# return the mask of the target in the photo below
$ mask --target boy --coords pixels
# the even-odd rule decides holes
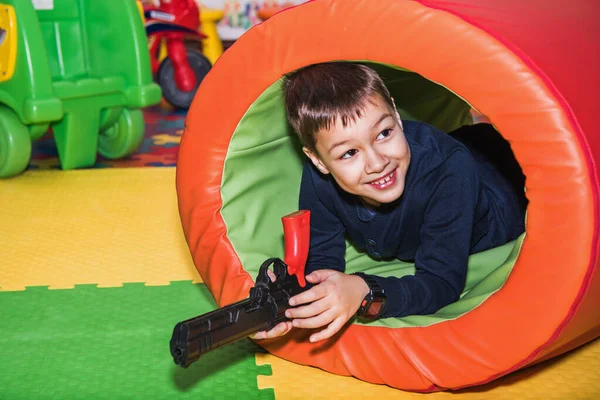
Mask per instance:
[[[292,320],[281,324],[269,331],[256,334],[256,339],[275,337],[287,333],[292,327],[323,329],[311,335],[310,340],[314,342],[328,338],[338,332],[351,317],[382,318],[433,313],[458,299],[464,287],[469,255],[504,244],[517,238],[524,230],[524,216],[527,202],[524,195],[524,177],[507,144],[489,124],[480,124],[461,128],[448,135],[429,125],[417,122],[401,121],[389,92],[375,71],[356,63],[337,62],[312,65],[290,74],[283,82],[288,120],[299,136],[308,159],[304,167],[300,192],[299,208],[311,210],[311,241],[306,271],[310,289],[290,299],[291,308],[285,314]],[[415,261],[416,275],[397,278],[344,273],[345,236],[375,259],[395,258]]]

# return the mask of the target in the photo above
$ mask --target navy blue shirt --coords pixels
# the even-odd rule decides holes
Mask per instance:
[[[477,150],[468,148],[464,143],[427,124],[404,120],[404,131],[411,153],[411,158],[405,181],[404,194],[397,200],[374,209],[369,208],[356,196],[343,191],[330,175],[323,175],[307,160],[304,166],[300,191],[299,208],[311,210],[311,238],[306,273],[319,269],[345,270],[345,237],[349,238],[352,243],[375,259],[392,258],[415,262],[416,275],[400,277],[374,277],[385,291],[387,303],[380,317],[400,317],[408,315],[430,314],[459,299],[465,283],[469,255],[504,244],[517,238],[524,230],[525,199],[522,189],[517,191],[492,162]]]

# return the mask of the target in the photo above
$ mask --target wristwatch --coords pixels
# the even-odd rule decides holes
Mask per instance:
[[[361,277],[367,284],[369,288],[369,292],[362,301],[359,309],[357,312],[357,316],[366,319],[375,319],[379,317],[386,303],[386,296],[384,291],[374,278],[361,272],[351,274]]]

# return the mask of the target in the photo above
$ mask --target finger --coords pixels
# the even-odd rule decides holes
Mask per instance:
[[[315,316],[320,314],[330,308],[327,301],[324,299],[319,300],[300,307],[287,309],[285,313],[286,317],[291,319],[300,318],[307,318]]]
[[[268,269],[267,270],[267,274],[271,281],[272,282],[274,282],[276,280],[276,276],[274,272],[272,270]]]
[[[266,337],[266,331],[260,331],[254,334],[255,335],[250,335],[250,338],[257,340],[265,339]]]
[[[293,325],[292,321],[288,321],[284,323],[286,324],[286,329],[285,331],[282,335],[282,336],[286,334],[293,329]]]
[[[268,331],[261,331],[249,336],[253,339],[260,340],[278,336],[287,332],[292,326],[290,321],[280,323],[270,330]]]
[[[327,328],[321,331],[310,336],[309,340],[313,343],[323,340],[327,339],[338,333],[345,323],[344,318],[338,318],[329,324]]]
[[[317,285],[307,291],[301,293],[297,295],[290,298],[289,303],[292,306],[297,306],[295,305],[310,303],[320,299],[326,296],[327,292],[327,288]]]
[[[335,320],[336,316],[335,312],[330,309],[316,316],[308,318],[300,319],[295,319],[292,321],[294,327],[301,328],[311,329],[323,327],[329,324]]]
[[[308,275],[306,276],[306,280],[313,284],[321,282],[328,278],[331,275],[337,271],[325,269],[323,270],[318,270],[314,271]]]
[[[276,337],[281,336],[288,332],[291,328],[292,327],[287,324],[292,324],[288,321],[277,324],[273,329],[272,329],[266,332],[266,337],[264,338],[272,338]]]

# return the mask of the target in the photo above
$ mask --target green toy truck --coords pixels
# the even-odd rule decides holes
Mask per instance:
[[[160,89],[152,80],[147,40],[139,4],[136,0],[0,0],[0,179],[20,174],[30,162],[32,141],[40,138],[48,129],[52,127],[62,169],[89,167],[95,164],[97,153],[112,159],[124,157],[136,151],[143,140],[144,124],[141,108],[158,103],[161,97]]]

